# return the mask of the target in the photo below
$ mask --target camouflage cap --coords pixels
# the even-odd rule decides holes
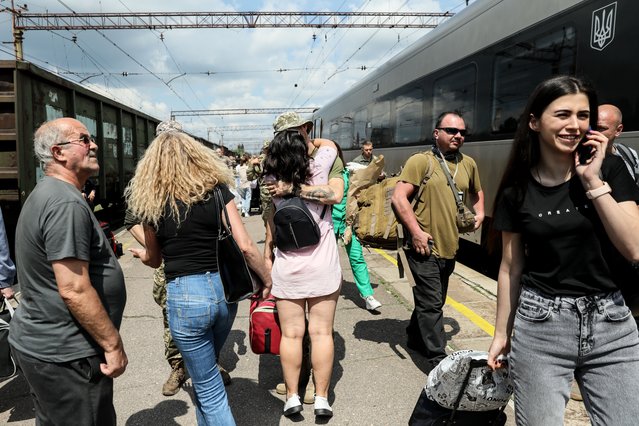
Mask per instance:
[[[278,116],[273,125],[275,134],[276,133],[289,129],[299,127],[303,125],[308,123],[312,124],[312,120],[305,120],[300,117],[296,112],[290,111],[292,112],[286,112]]]
[[[156,128],[156,136],[160,135],[162,133],[170,131],[182,131],[182,125],[178,122],[174,120],[168,120],[166,121],[161,121]]]

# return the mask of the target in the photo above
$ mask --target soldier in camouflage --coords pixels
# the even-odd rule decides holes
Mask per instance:
[[[251,160],[247,172],[247,178],[251,181],[257,179],[260,191],[260,201],[262,218],[266,227],[266,222],[273,207],[271,200],[271,196],[264,182],[262,174],[262,165],[271,139],[266,139],[263,143],[262,153],[258,157]]]

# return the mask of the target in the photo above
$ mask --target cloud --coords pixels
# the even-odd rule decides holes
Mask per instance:
[[[123,103],[162,119],[167,118],[172,110],[200,109],[320,106],[330,101],[423,35],[427,30],[403,29],[306,29],[205,29],[156,31],[136,30],[90,31],[65,32],[33,31],[25,33],[24,49],[28,59],[41,66],[61,72],[75,72],[62,75],[76,82],[80,81]],[[90,0],[64,0],[75,12],[176,11],[237,11],[328,11],[332,10],[380,12],[411,11],[438,11],[459,4],[461,0],[436,1],[428,0],[344,0],[252,1],[248,2],[213,0],[204,3],[199,0],[184,0],[178,3],[159,2],[155,0],[124,0],[105,2]],[[182,120],[191,132],[207,137],[209,128],[239,124],[270,124],[275,117],[260,115],[187,117]],[[48,2],[46,6],[29,4],[29,12],[67,12],[59,2]],[[271,131],[234,132],[233,137],[253,138],[260,143]],[[11,40],[9,25],[0,25],[0,40]],[[9,58],[11,53],[0,52],[0,59]],[[0,23],[8,20],[9,14],[1,14]]]

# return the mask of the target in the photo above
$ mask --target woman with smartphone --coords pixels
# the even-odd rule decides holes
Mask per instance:
[[[597,102],[595,91],[581,80],[573,77],[561,76],[541,82],[533,92],[521,117],[508,163],[497,194],[494,211],[494,227],[501,232],[503,253],[498,278],[497,316],[494,338],[489,351],[489,364],[494,368],[504,367],[497,357],[508,354],[515,387],[515,409],[518,425],[563,425],[563,417],[574,375],[580,387],[592,425],[635,425],[639,414],[639,338],[636,324],[618,289],[621,284],[635,279],[632,263],[639,261],[639,192],[621,160],[615,156],[605,157],[607,138],[596,130]]]

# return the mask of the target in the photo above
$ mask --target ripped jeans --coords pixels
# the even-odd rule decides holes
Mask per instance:
[[[564,411],[569,398],[571,383],[574,377],[580,386],[585,405],[593,425],[636,425],[639,418],[639,405],[636,400],[639,393],[639,338],[636,324],[619,291],[611,293],[580,297],[550,297],[530,288],[522,288],[515,317],[510,358],[510,366],[515,388],[515,405],[516,421],[518,425],[560,426],[564,424]]]

